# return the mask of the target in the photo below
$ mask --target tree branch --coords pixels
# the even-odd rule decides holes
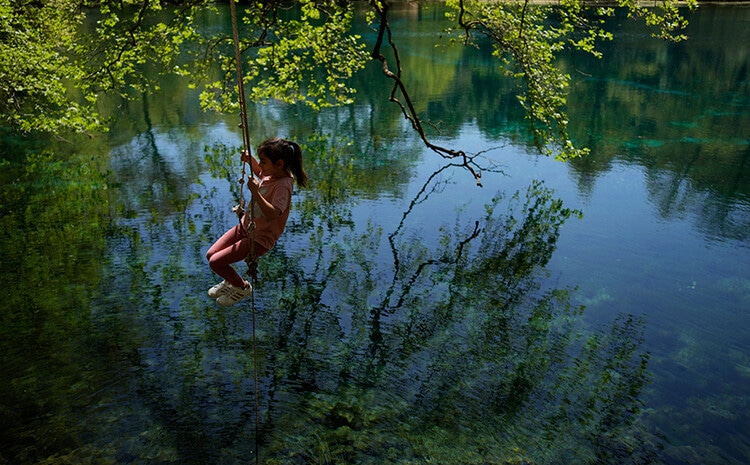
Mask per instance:
[[[397,46],[393,40],[392,32],[387,17],[389,4],[385,1],[370,0],[370,4],[380,17],[377,40],[373,48],[372,57],[381,62],[384,75],[395,82],[389,97],[389,101],[396,103],[404,116],[411,124],[413,128],[419,135],[426,147],[430,149],[444,158],[461,160],[460,165],[467,169],[475,178],[477,185],[481,187],[481,171],[473,160],[473,156],[467,155],[464,151],[456,150],[433,144],[428,138],[405,84],[401,78],[402,69]],[[384,39],[387,34],[388,43],[393,51],[397,72],[393,72],[389,67],[387,58],[381,52]],[[399,91],[404,101],[403,103],[395,94]]]

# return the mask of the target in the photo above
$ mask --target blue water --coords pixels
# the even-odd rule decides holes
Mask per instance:
[[[3,453],[26,463],[253,463],[257,446],[267,463],[545,463],[745,464],[750,462],[750,108],[747,43],[750,8],[706,6],[693,15],[688,45],[669,45],[650,39],[643,29],[619,18],[610,24],[620,41],[601,62],[574,55],[566,58],[574,69],[570,101],[571,134],[593,149],[589,158],[564,164],[541,156],[525,143],[524,124],[507,81],[489,89],[495,65],[480,53],[405,52],[405,63],[418,63],[428,76],[417,92],[427,100],[422,111],[446,126],[433,141],[480,156],[483,188],[461,167],[444,168],[446,161],[424,147],[395,108],[387,103],[378,69],[365,72],[362,101],[350,107],[319,112],[273,103],[252,108],[254,142],[278,134],[305,142],[313,188],[298,191],[288,227],[275,251],[263,260],[254,316],[249,305],[222,310],[204,295],[216,279],[202,256],[215,238],[236,221],[230,209],[237,199],[235,150],[242,142],[233,117],[198,112],[197,95],[176,79],[154,97],[124,104],[103,148],[114,181],[107,206],[113,220],[101,258],[71,252],[71,263],[86,262],[101,275],[59,271],[48,275],[57,288],[5,311],[4,335],[20,335],[6,354]],[[547,262],[515,281],[481,260],[518,225],[486,220],[486,207],[497,194],[496,216],[520,214],[511,197],[540,179],[567,208],[581,211],[563,222]],[[488,230],[484,250],[474,241],[471,258],[455,271],[435,262],[410,283],[410,267],[439,250],[443,240],[453,244],[469,235],[475,220]],[[425,8],[406,11],[396,24],[418,45],[441,15]],[[579,358],[580,345],[554,347],[571,332],[587,334],[623,328],[624,339],[606,337],[590,359]],[[570,305],[585,307],[580,317],[554,305],[550,327],[530,316],[549,291],[568,289]],[[641,407],[629,425],[619,407],[616,387],[632,387]],[[639,389],[639,372],[615,355],[632,342],[634,358],[648,353],[647,382]],[[485,272],[470,275],[477,283],[449,279],[481,263]],[[627,314],[643,318],[642,333],[621,323]],[[492,272],[512,283],[494,296]],[[255,388],[259,389],[260,433],[255,432]],[[591,409],[580,406],[597,388],[601,396]],[[325,134],[328,151],[315,151],[317,133]],[[516,306],[498,303],[504,292],[517,298]],[[602,421],[605,412],[616,412],[617,421]],[[533,339],[541,326],[547,339]],[[391,235],[399,258],[398,275]]]

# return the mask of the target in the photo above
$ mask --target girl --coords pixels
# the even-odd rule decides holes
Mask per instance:
[[[260,183],[252,176],[247,185],[254,201],[255,238],[254,249],[257,258],[271,249],[283,231],[289,214],[294,181],[301,187],[307,187],[308,177],[302,165],[302,154],[299,144],[276,137],[268,139],[260,144],[257,151],[259,162],[246,151],[242,151],[242,162],[250,163],[253,172],[260,178]],[[249,295],[252,290],[251,284],[240,276],[230,264],[244,260],[250,249],[248,230],[252,219],[250,212],[246,212],[238,225],[228,231],[210,247],[206,254],[211,269],[225,280],[210,288],[208,292],[209,297],[215,298],[218,304],[224,306],[231,306]]]

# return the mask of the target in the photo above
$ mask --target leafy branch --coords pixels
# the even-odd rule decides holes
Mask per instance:
[[[297,18],[291,12],[283,16],[279,13],[290,8],[289,2],[274,0],[267,2],[251,2],[245,7],[243,20],[242,55],[247,69],[245,77],[249,87],[248,99],[259,102],[276,99],[289,103],[301,102],[315,109],[336,105],[351,103],[356,90],[347,85],[347,80],[363,67],[367,58],[359,36],[351,33],[353,4],[348,2],[306,0],[297,3],[299,7]],[[213,52],[205,54],[211,60],[218,59],[225,74],[223,79],[214,81],[205,86],[201,96],[201,105],[205,108],[220,111],[236,109],[236,91],[230,87],[233,80],[229,78],[234,67],[232,54],[218,49],[218,45],[231,43],[229,37],[223,35],[211,39],[210,43],[218,52],[215,57]],[[202,67],[203,77],[209,76],[212,61],[204,61]]]
[[[580,0],[562,0],[557,6],[532,4],[529,0],[501,2],[489,2],[473,0],[448,0],[447,4],[454,9],[453,17],[463,32],[463,44],[474,44],[473,32],[490,39],[494,47],[493,54],[500,59],[506,75],[519,80],[524,86],[517,99],[525,109],[537,147],[544,153],[565,160],[587,154],[589,149],[577,147],[569,138],[566,106],[570,76],[559,69],[556,60],[558,53],[568,49],[582,50],[597,56],[602,56],[596,49],[596,40],[612,40],[612,35],[602,29],[603,18],[613,15],[614,10],[601,8],[593,9],[584,7]],[[659,3],[658,12],[644,8],[635,0],[619,0],[620,6],[629,9],[631,16],[643,17],[648,25],[659,28],[658,37],[676,41],[683,40],[686,36],[675,33],[686,27],[687,22],[679,13],[673,0],[665,0]],[[693,9],[698,3],[692,0],[687,5]]]

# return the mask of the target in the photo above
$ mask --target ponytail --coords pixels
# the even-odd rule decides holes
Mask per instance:
[[[258,149],[258,153],[262,153],[272,161],[282,160],[286,169],[293,175],[299,187],[306,187],[308,184],[308,177],[303,167],[302,154],[300,146],[295,142],[286,140],[278,137],[274,137],[266,140],[259,145]]]
[[[306,172],[303,167],[302,154],[300,146],[295,142],[291,141],[287,141],[293,152],[293,154],[287,162],[287,168],[291,171],[295,178],[299,187],[307,187],[308,183],[308,177]]]

